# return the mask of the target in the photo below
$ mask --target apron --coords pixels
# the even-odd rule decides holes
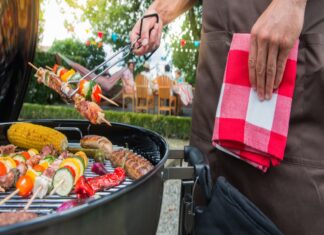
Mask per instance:
[[[263,173],[259,170],[214,148],[211,143],[215,115],[231,39],[233,33],[249,33],[253,25],[271,1],[267,0],[247,0],[243,1],[233,0],[203,0],[203,25],[193,109],[192,130],[190,144],[197,147],[208,156],[214,181],[218,176],[223,176],[234,186],[257,206],[273,221],[285,235],[310,235],[324,234],[324,13],[323,15],[324,1],[314,0],[308,0],[303,29],[300,38],[297,73],[287,144],[284,160],[280,166],[271,168],[267,173]]]

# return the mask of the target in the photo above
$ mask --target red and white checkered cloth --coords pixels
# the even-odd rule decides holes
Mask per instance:
[[[282,81],[278,89],[274,93],[271,100],[267,101],[259,101],[257,94],[252,88],[249,81],[248,64],[248,59],[250,44],[250,34],[234,34],[228,56],[224,79],[216,114],[213,136],[212,140],[214,145],[219,149],[252,165],[265,172],[271,166],[279,165],[283,158],[286,145],[291,107],[296,75],[298,45],[297,41],[289,55]]]

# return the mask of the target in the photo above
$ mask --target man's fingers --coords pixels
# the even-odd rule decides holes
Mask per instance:
[[[251,36],[251,43],[249,55],[249,63],[248,61],[249,67],[249,78],[251,85],[253,89],[256,89],[256,66],[257,48],[257,44],[255,36]]]
[[[265,92],[266,72],[267,58],[268,44],[265,40],[259,39],[257,41],[257,52],[256,71],[256,78],[257,92],[258,96],[261,101],[264,100]]]
[[[267,63],[266,72],[266,82],[265,95],[265,99],[267,100],[271,99],[273,91],[274,84],[276,75],[276,69],[278,54],[278,50],[279,48],[277,44],[273,43],[271,43],[269,47]]]
[[[157,42],[158,38],[159,32],[158,34],[159,25],[156,23],[150,34],[149,43],[149,50],[154,50],[155,48],[156,40]]]
[[[276,90],[279,86],[282,80],[283,74],[285,69],[286,63],[289,53],[289,49],[282,49],[281,51],[280,49],[279,55],[277,61],[276,75],[275,80],[274,87]]]

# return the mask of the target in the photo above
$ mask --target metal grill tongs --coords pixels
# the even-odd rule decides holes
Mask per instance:
[[[82,79],[86,79],[89,75],[93,74],[97,71],[102,68],[104,68],[100,73],[88,81],[94,81],[99,77],[108,71],[114,66],[125,59],[128,55],[130,55],[139,39],[141,38],[142,28],[144,19],[154,17],[156,18],[156,22],[159,23],[159,18],[158,14],[154,13],[154,14],[145,15],[141,18],[140,29],[139,35],[136,41],[129,43],[127,43],[127,45],[120,49],[112,55],[106,60],[97,66],[85,75],[79,80],[77,81],[68,81],[61,87],[61,91],[69,98],[70,98],[78,92],[79,88],[80,88],[79,83]],[[64,92],[66,91],[65,86],[71,84],[75,84],[77,83],[78,84],[76,89],[71,92]],[[157,49],[154,49],[148,56],[144,55],[145,60],[149,59]],[[103,67],[109,63],[108,67],[105,68]],[[136,49],[140,48],[142,45],[140,44]],[[153,29],[152,27],[149,32],[150,34]],[[122,54],[122,57],[118,57],[118,56]]]

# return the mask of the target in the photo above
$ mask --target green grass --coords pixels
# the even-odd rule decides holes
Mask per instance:
[[[105,111],[106,116],[109,121],[114,122],[124,123],[137,126],[143,127],[157,132],[165,137],[181,139],[187,140],[190,136],[191,122],[191,118],[187,117],[183,117],[169,116],[148,114],[127,112],[109,111]],[[84,119],[72,106],[62,105],[63,106],[55,105],[44,105],[25,103],[23,106],[19,119],[21,120],[28,119]]]

